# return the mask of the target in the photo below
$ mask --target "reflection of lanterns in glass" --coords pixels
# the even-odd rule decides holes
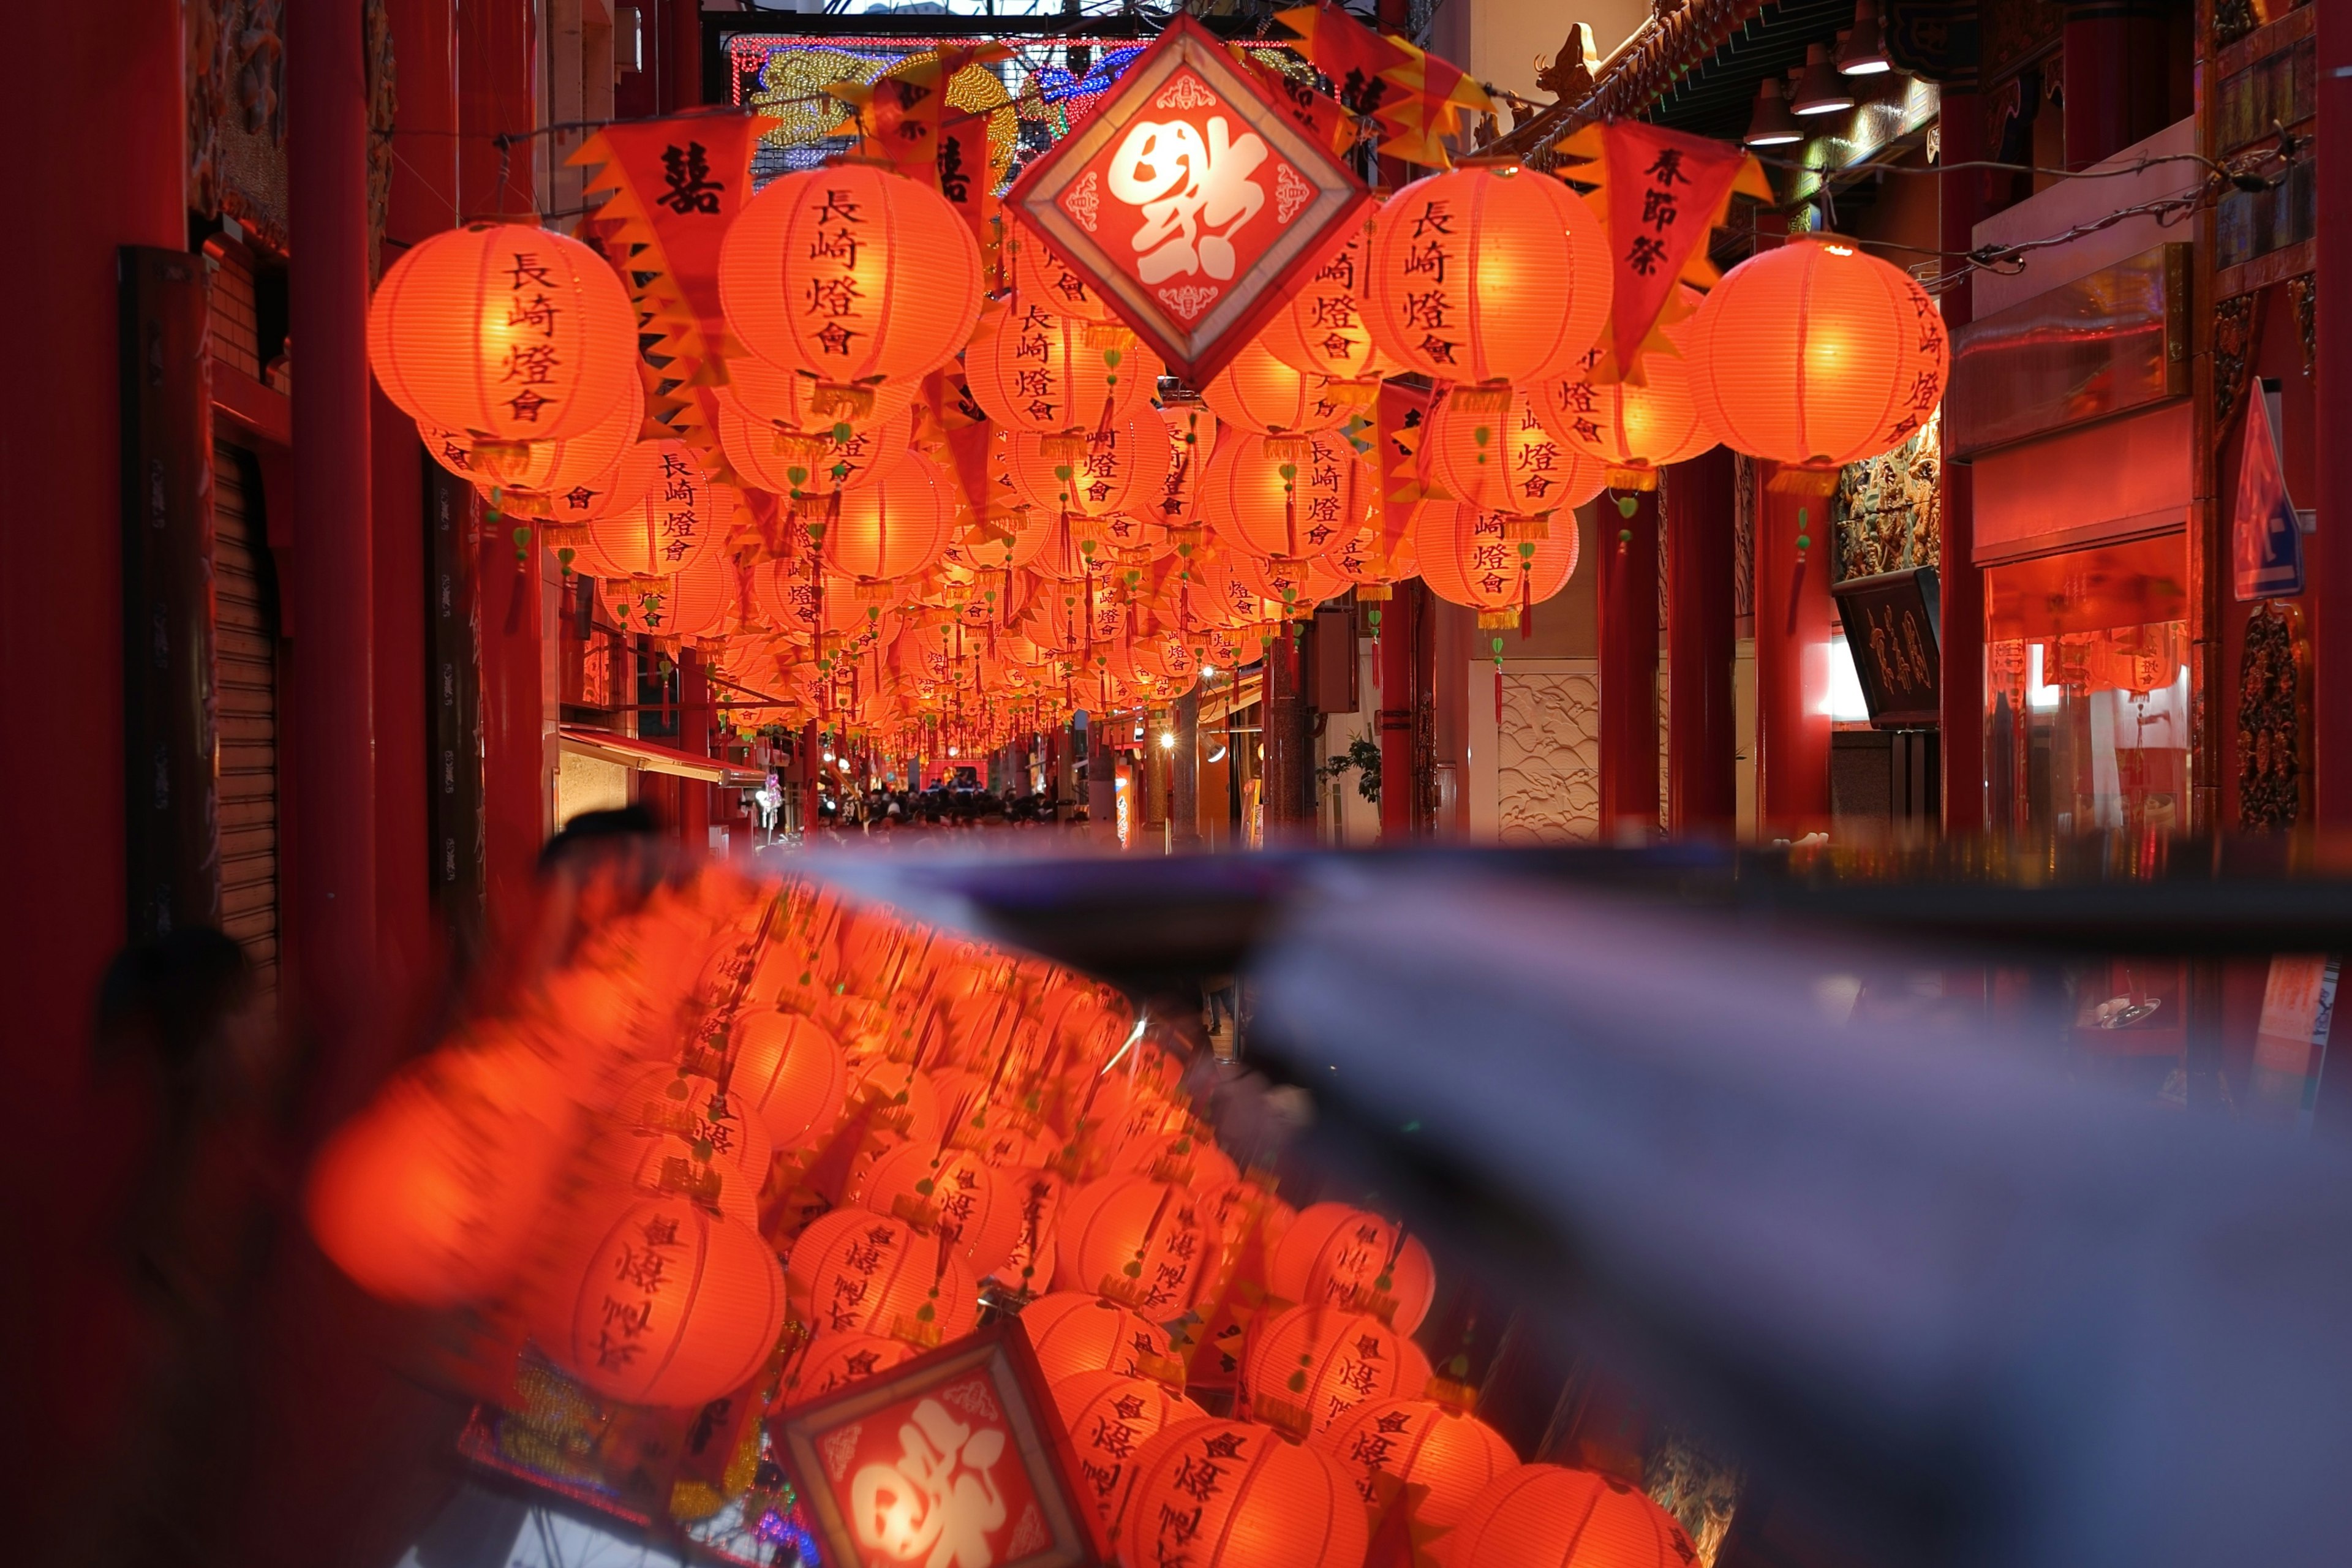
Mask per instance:
[[[1242,1422],[1211,1419],[1170,1425],[1147,1443],[1134,1459],[1134,1477],[1121,1527],[1118,1557],[1125,1568],[1143,1568],[1181,1557],[1197,1568],[1359,1568],[1370,1542],[1363,1502],[1341,1470],[1316,1448],[1292,1444],[1271,1427]],[[1223,1481],[1213,1489],[1198,1485],[1205,1467]]]
[[[1593,1472],[1537,1463],[1509,1470],[1475,1496],[1445,1539],[1447,1568],[1526,1568],[1532,1563],[1546,1568],[1683,1568],[1697,1558],[1680,1524],[1638,1489]],[[1544,1543],[1539,1551],[1530,1552],[1530,1542]]]

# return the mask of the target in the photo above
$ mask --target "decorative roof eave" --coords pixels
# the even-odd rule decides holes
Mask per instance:
[[[1763,9],[1764,0],[1689,0],[1677,9],[1647,21],[1595,74],[1590,92],[1572,101],[1566,97],[1479,152],[1485,157],[1513,156],[1534,161],[1582,127],[1599,121],[1635,117],[1649,108],[1675,80],[1713,56],[1748,21]]]

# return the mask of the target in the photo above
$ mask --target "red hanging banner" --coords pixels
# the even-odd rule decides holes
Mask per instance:
[[[1237,65],[1213,34],[1188,16],[1179,16],[1129,68],[1093,117],[1030,167],[1008,198],[1017,212],[1185,381],[1197,387],[1212,377],[1286,299],[1300,270],[1314,264],[1370,198],[1352,171],[1298,126],[1256,74]]]
[[[1602,195],[1613,266],[1611,348],[1619,374],[1638,384],[1637,363],[1643,344],[1694,257],[1704,265],[1707,237],[1723,216],[1733,191],[1760,184],[1760,170],[1752,180],[1742,180],[1754,162],[1737,146],[1637,121],[1619,121],[1600,127]],[[1705,278],[1692,279],[1703,285],[1713,280],[1711,266]],[[1584,178],[1584,170],[1571,170],[1570,178]]]

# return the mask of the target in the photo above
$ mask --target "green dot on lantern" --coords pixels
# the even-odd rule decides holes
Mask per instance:
[[[1618,497],[1616,504],[1622,517],[1629,519],[1635,515],[1639,505],[1638,499],[1632,496]]]

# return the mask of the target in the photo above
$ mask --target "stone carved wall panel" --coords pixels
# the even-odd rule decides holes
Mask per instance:
[[[1597,673],[1590,668],[1566,670],[1515,669],[1507,665],[1503,678],[1503,712],[1498,732],[1497,770],[1498,837],[1503,844],[1518,845],[1593,841],[1598,836],[1599,710]]]

